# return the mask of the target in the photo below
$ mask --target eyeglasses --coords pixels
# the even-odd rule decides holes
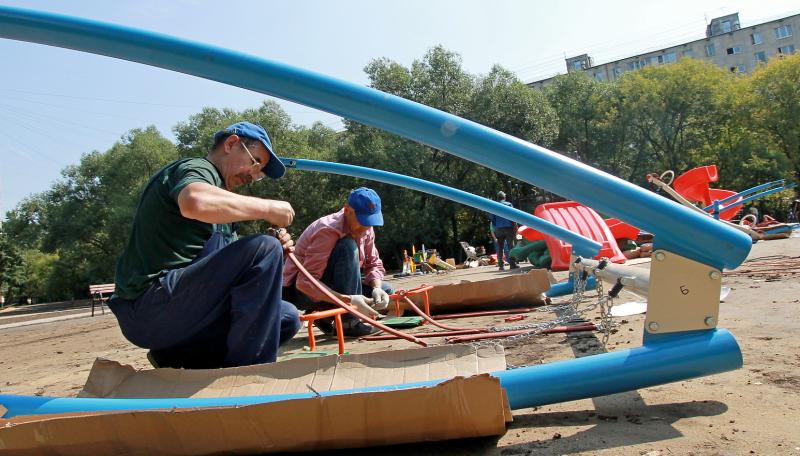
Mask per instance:
[[[265,176],[264,172],[259,168],[263,165],[255,158],[244,143],[245,142],[240,140],[240,143],[253,162],[252,167],[254,171],[258,170],[256,174],[251,174],[254,182],[261,181]]]

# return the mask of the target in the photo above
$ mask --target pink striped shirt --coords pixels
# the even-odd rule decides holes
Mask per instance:
[[[337,212],[320,218],[309,225],[297,240],[294,253],[297,258],[315,279],[321,278],[327,266],[329,258],[337,242],[344,237],[349,235],[345,222],[344,209]],[[363,282],[368,285],[375,279],[384,280],[385,270],[376,247],[374,231],[371,227],[361,239],[355,240],[359,250],[359,262],[363,272],[362,277]],[[292,262],[286,262],[284,267],[283,280],[283,286],[290,286],[296,279],[298,288],[313,291],[309,297],[322,302],[324,295],[303,276]]]

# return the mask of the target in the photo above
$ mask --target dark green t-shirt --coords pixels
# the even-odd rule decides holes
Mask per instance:
[[[154,281],[169,270],[188,266],[202,249],[215,230],[220,231],[228,241],[233,237],[231,225],[215,225],[186,218],[181,215],[177,200],[180,191],[190,183],[203,182],[222,188],[223,182],[220,173],[212,163],[204,158],[187,158],[170,163],[153,176],[145,188],[139,202],[128,244],[118,262],[116,272],[116,295],[121,298],[133,300],[147,290]]]

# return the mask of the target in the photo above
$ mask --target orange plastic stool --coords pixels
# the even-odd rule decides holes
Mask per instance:
[[[340,308],[325,310],[299,316],[300,321],[308,322],[308,335],[310,351],[314,351],[316,346],[315,337],[313,333],[313,322],[318,319],[334,317],[337,338],[339,355],[343,355],[345,351],[344,346],[344,339],[341,315],[349,312],[347,310]]]
[[[396,315],[401,317],[400,301],[405,297],[423,293],[424,303],[424,313],[429,316],[431,316],[430,309],[430,305],[428,291],[434,288],[434,286],[424,284],[417,288],[409,290],[399,290],[390,295],[390,299],[394,300]]]

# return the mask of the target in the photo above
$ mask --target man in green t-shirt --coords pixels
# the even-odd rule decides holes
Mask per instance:
[[[151,178],[141,195],[128,244],[118,262],[116,273],[116,293],[108,303],[126,338],[138,346],[150,349],[151,361],[162,367],[207,368],[248,365],[275,361],[279,345],[291,339],[300,328],[297,309],[290,303],[281,300],[283,261],[284,252],[293,251],[293,241],[283,228],[278,236],[254,235],[237,240],[232,223],[248,220],[265,220],[281,228],[293,222],[294,210],[288,202],[240,195],[231,191],[236,188],[267,176],[277,180],[286,170],[275,154],[269,137],[263,127],[247,122],[239,122],[215,134],[213,147],[206,157],[182,159],[168,164]]]

